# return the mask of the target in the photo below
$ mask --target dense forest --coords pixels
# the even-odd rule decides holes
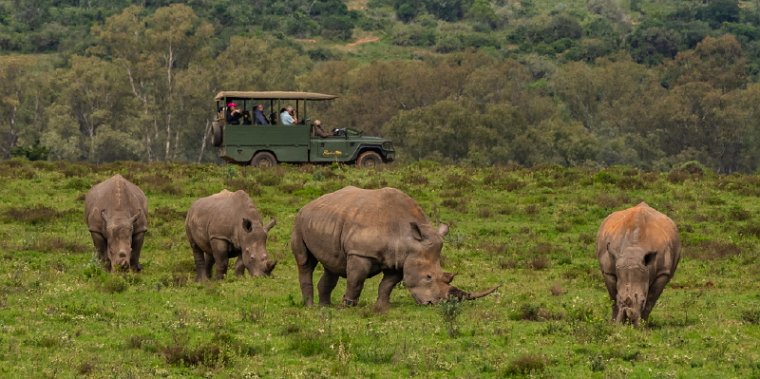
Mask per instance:
[[[312,113],[327,125],[348,126],[393,139],[401,161],[427,160],[474,165],[628,165],[660,171],[688,161],[697,161],[719,172],[756,171],[760,161],[760,82],[760,0],[655,1],[651,0],[500,0],[238,1],[224,0],[158,1],[97,0],[0,0],[0,157],[101,162],[120,160],[163,161],[217,161],[207,139],[214,112],[213,96],[220,90],[302,90],[340,95],[338,99]]]

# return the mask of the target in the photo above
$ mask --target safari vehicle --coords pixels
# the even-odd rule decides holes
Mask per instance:
[[[330,137],[318,137],[312,128],[307,106],[316,106],[313,102],[328,101],[338,97],[333,95],[305,92],[271,91],[264,92],[222,91],[215,96],[217,116],[212,128],[212,144],[220,148],[219,156],[226,161],[262,167],[274,166],[280,162],[297,163],[340,162],[353,163],[361,167],[371,167],[392,161],[395,153],[392,142],[380,137],[366,136],[360,131],[345,127],[324,129],[333,130]],[[287,105],[293,106],[298,119],[297,123],[292,125],[282,125],[279,119],[280,111]],[[238,124],[227,122],[231,103],[235,103],[238,109],[244,113]],[[254,110],[258,104],[262,104],[268,125],[255,124]]]

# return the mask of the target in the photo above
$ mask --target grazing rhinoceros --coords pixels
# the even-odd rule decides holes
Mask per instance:
[[[666,285],[674,275],[679,261],[680,240],[676,225],[671,219],[642,202],[636,206],[625,210],[614,212],[603,221],[598,232],[596,251],[609,295],[613,301],[612,312],[612,319],[619,323],[628,320],[637,326],[640,319],[647,320],[658,298]]]
[[[146,197],[141,189],[118,174],[93,186],[85,198],[85,218],[100,260],[109,271],[115,268],[128,269],[139,272],[142,268],[139,262],[140,254],[147,228],[147,201]]]
[[[192,204],[187,214],[185,226],[187,236],[193,251],[196,268],[196,281],[207,280],[211,275],[213,264],[217,264],[214,279],[222,279],[227,272],[229,258],[238,257],[235,267],[236,275],[242,276],[246,268],[251,276],[270,275],[277,262],[269,260],[266,249],[267,233],[277,222],[273,219],[266,226],[262,226],[261,216],[245,191],[239,190],[233,193],[225,189],[219,193],[199,199]]]
[[[330,297],[339,277],[347,277],[347,289],[342,301],[347,305],[356,305],[366,279],[382,272],[384,276],[380,282],[376,306],[383,307],[389,305],[390,294],[395,285],[402,280],[418,304],[435,303],[453,296],[462,299],[473,299],[492,293],[496,288],[473,294],[464,292],[450,285],[454,275],[442,270],[440,262],[444,236],[448,230],[446,224],[434,229],[416,202],[401,191],[391,188],[367,190],[350,186],[321,197],[304,206],[297,214],[291,238],[291,246],[298,268],[301,289],[305,305],[313,305],[313,272],[318,262],[322,264],[324,273],[318,284],[320,304],[330,304]]]

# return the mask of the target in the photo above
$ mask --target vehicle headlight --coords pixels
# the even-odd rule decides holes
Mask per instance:
[[[387,141],[382,144],[383,149],[389,151],[390,151],[394,150],[392,142]]]

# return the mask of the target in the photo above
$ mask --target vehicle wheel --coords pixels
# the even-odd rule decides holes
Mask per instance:
[[[275,156],[271,153],[267,152],[260,152],[256,153],[251,161],[252,166],[265,168],[268,167],[273,167],[277,165],[277,161]]]
[[[218,121],[214,121],[212,124],[212,145],[216,147],[218,147],[222,145],[223,132],[222,125]]]
[[[360,154],[356,161],[356,166],[359,167],[366,168],[377,167],[383,163],[381,156],[377,153],[373,151],[367,151]]]

